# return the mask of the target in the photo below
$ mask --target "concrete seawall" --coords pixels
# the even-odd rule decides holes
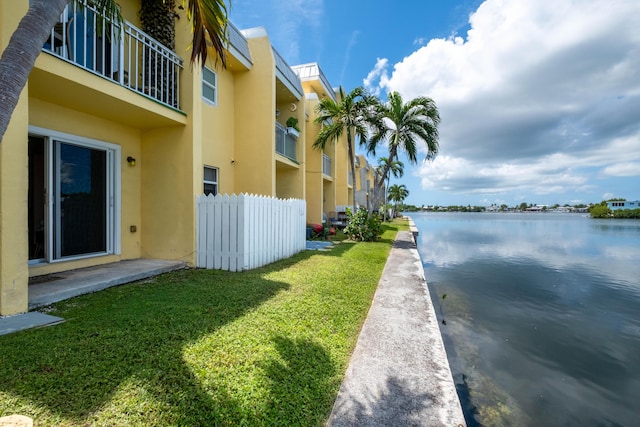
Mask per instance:
[[[451,373],[434,308],[429,293],[415,239],[418,230],[411,223],[413,230],[398,233],[377,288],[374,298],[328,422],[328,426],[466,426]]]

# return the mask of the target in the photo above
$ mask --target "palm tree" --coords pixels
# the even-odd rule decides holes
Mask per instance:
[[[74,0],[31,0],[29,8],[11,37],[0,59],[0,127],[0,142],[5,133],[19,98],[37,58],[41,52],[44,44],[67,4]],[[207,57],[207,43],[211,44],[221,61],[222,65],[226,66],[224,48],[227,19],[227,10],[223,0],[182,0],[182,4],[187,6],[187,14],[193,26],[193,33],[191,63],[199,62],[203,67]],[[98,10],[103,10],[105,19],[122,22],[118,6],[115,0],[91,0]]]
[[[389,188],[388,197],[389,200],[394,202],[394,218],[397,211],[398,203],[402,203],[406,198],[410,194],[405,185],[402,184],[400,185],[395,184]]]
[[[438,151],[438,126],[440,122],[440,116],[434,101],[427,97],[416,97],[405,104],[399,92],[391,92],[388,96],[388,102],[378,106],[377,116],[371,119],[371,123],[375,130],[373,136],[367,146],[369,152],[375,154],[375,149],[380,142],[387,141],[389,149],[389,165],[383,169],[377,185],[382,185],[389,173],[391,162],[397,160],[399,152],[404,152],[412,164],[416,164],[418,148],[416,143],[421,141],[426,145],[427,151],[426,160],[433,159]]]
[[[386,221],[386,217],[387,211],[386,207],[387,199],[386,192],[389,187],[390,183],[390,178],[392,174],[396,179],[402,176],[404,172],[404,163],[398,160],[390,161],[388,157],[380,157],[379,160],[379,164],[377,168],[376,168],[380,175],[381,175],[384,170],[388,170],[389,172],[387,175],[384,199],[385,207],[383,215],[383,220]],[[378,186],[376,188],[378,191],[382,187]]]
[[[374,110],[375,98],[368,95],[362,87],[355,88],[347,95],[340,86],[338,102],[330,98],[325,98],[320,101],[316,109],[317,115],[314,122],[322,127],[312,147],[322,151],[329,142],[337,142],[345,131],[347,141],[350,166],[355,186],[355,169],[354,142],[355,138],[359,138],[360,144],[364,142],[368,135],[370,116]],[[353,212],[356,213],[355,190],[353,196]]]

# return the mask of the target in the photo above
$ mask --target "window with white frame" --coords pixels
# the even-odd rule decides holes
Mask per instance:
[[[203,68],[202,87],[202,95],[205,100],[214,105],[217,105],[217,74],[209,68],[205,67]]]
[[[215,196],[218,194],[218,168],[204,166],[204,194],[207,195],[211,194]]]

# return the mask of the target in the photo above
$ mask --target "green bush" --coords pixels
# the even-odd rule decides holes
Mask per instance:
[[[640,219],[640,209],[624,209],[620,210],[617,210],[613,211],[613,214],[614,218],[631,219]]]
[[[380,219],[378,215],[369,215],[366,209],[360,209],[354,215],[348,207],[346,211],[347,221],[347,225],[344,230],[344,232],[351,240],[362,241],[377,241],[382,234],[382,228]]]
[[[600,204],[593,206],[590,210],[590,216],[593,218],[606,218],[610,217],[611,213],[606,204],[604,205]]]

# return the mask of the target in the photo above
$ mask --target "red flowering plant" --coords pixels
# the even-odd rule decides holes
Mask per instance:
[[[330,235],[336,235],[336,230],[332,227],[325,227],[321,224],[310,224],[306,227],[311,230],[310,239],[326,239]]]

